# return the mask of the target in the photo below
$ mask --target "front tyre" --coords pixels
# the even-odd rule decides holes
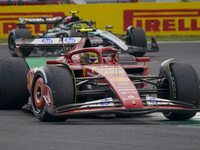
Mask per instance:
[[[65,105],[74,103],[74,85],[71,74],[70,74],[69,70],[63,67],[56,66],[50,65],[46,65],[48,66],[43,66],[39,68],[39,72],[38,70],[34,76],[33,81],[33,83],[31,89],[31,101],[32,109],[34,114],[40,121],[45,122],[65,121],[68,118],[64,117],[59,117],[55,116],[51,113],[54,107],[57,107]],[[47,104],[44,98],[44,97],[48,97],[51,103],[52,104]]]
[[[168,98],[172,100],[180,101],[192,104],[195,106],[193,107],[199,107],[199,78],[196,72],[192,66],[190,64],[186,63],[182,63],[178,62],[180,63],[171,63],[170,66],[171,73],[171,77],[167,77],[172,79],[172,80],[168,82],[172,82],[172,87],[173,87],[170,93],[160,94],[159,98],[160,97]],[[184,120],[192,118],[194,115],[195,117],[196,112],[180,113],[168,112],[164,112],[163,115],[167,118],[171,120]],[[166,95],[171,95],[168,97],[166,97]],[[165,76],[164,73],[163,76]]]

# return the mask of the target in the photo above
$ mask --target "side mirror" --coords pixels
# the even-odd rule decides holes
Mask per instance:
[[[106,25],[106,32],[107,30],[108,29],[112,29],[114,27],[112,25],[108,25],[107,27]]]
[[[94,21],[90,21],[91,25],[93,25],[97,23]]]

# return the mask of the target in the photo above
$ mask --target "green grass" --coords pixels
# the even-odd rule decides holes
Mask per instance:
[[[7,43],[8,41],[8,39],[6,38],[0,38],[0,43]]]
[[[32,68],[40,67],[41,66],[46,65],[46,60],[54,60],[58,57],[27,57],[26,59],[25,57],[27,64],[28,62],[29,67]]]
[[[157,42],[158,41],[200,41],[200,36],[154,36]],[[150,41],[151,41],[151,36],[147,36],[147,40]]]
[[[158,41],[200,41],[200,36],[191,35],[190,37],[190,35],[186,36],[180,36],[174,35],[172,36],[154,36],[157,42]],[[7,43],[7,38],[2,38],[4,39],[0,39],[0,43]],[[147,36],[147,41],[151,41],[151,36]]]

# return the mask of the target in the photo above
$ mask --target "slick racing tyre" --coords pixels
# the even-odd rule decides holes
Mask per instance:
[[[7,58],[0,58],[0,109],[21,109],[23,105],[27,103],[28,102],[29,94],[28,90],[27,89],[27,74],[29,69],[27,64],[23,58],[19,58],[9,57]]]
[[[143,47],[147,47],[147,41],[145,31],[140,27],[136,27],[134,28],[130,26],[130,27],[127,28],[127,38],[124,40],[126,40],[126,44],[129,45]],[[141,57],[141,56],[145,55],[146,52],[133,52],[135,53],[130,53],[137,57]]]
[[[74,85],[71,74],[70,74],[69,70],[63,67],[56,66],[50,65],[46,65],[48,66],[43,66],[38,69],[34,76],[31,88],[31,100],[32,110],[34,114],[40,121],[44,122],[48,122],[63,121],[67,120],[67,117],[56,117],[51,113],[53,108],[69,104],[73,104],[74,102]],[[47,104],[44,98],[45,96],[50,98],[48,99],[52,101],[51,104]],[[49,87],[49,92],[45,93]]]
[[[172,100],[180,101],[195,105],[193,106],[195,107],[199,107],[199,78],[196,72],[193,67],[190,64],[186,63],[182,63],[180,62],[174,63],[173,62],[170,64],[171,76],[170,78],[173,80],[167,82],[172,82],[173,87],[172,90],[168,90],[172,93],[159,94],[158,97],[163,98],[168,98]],[[167,118],[171,120],[184,120],[192,118],[194,115],[195,117],[196,112],[188,112],[180,113],[170,112],[166,112],[162,114]],[[170,97],[166,97],[167,95],[169,96],[170,94]],[[167,86],[164,88],[168,88]],[[163,76],[165,76],[164,73]]]
[[[32,38],[32,36],[29,30],[27,29],[14,29],[10,31],[8,38],[8,45],[9,51],[11,55],[11,56],[16,57],[17,57],[17,55],[14,49],[16,46],[15,40],[21,38]],[[33,49],[34,48],[24,48],[20,49],[24,57],[28,57]]]

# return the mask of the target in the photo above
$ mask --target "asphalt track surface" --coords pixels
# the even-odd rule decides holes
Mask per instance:
[[[69,119],[65,122],[59,123],[44,123],[37,120],[31,113],[20,110],[0,110],[0,150],[76,150],[143,150],[170,150],[168,149],[178,150],[199,149],[200,145],[199,138],[200,140],[200,115],[199,113],[193,118],[187,121],[182,121],[176,122],[165,119],[160,113],[156,113],[148,115],[140,116],[133,118],[100,118],[96,117],[92,118],[77,118]],[[148,64],[151,70],[151,75],[157,75],[159,70],[160,64],[165,60],[171,58],[176,58],[176,60],[190,62],[200,75],[200,42],[164,43],[159,42],[160,52],[156,53],[148,53],[144,56],[148,56],[152,59]],[[10,56],[6,45],[0,45],[0,56],[5,57]]]

